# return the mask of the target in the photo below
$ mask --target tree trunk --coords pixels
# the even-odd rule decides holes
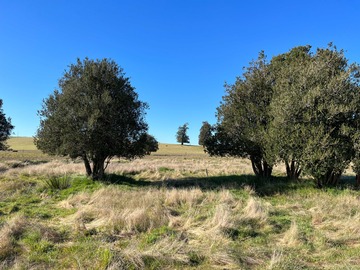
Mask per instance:
[[[356,187],[359,188],[360,186],[360,175],[358,174],[356,174]]]
[[[338,183],[342,173],[335,172],[332,170],[328,170],[328,172],[323,176],[318,179],[317,180],[317,187],[320,188],[324,187],[325,186],[336,186]]]
[[[104,171],[105,171],[104,167],[105,159],[103,158],[97,158],[93,161],[92,178],[93,180],[97,180],[105,178],[104,177]]]
[[[92,175],[92,171],[89,160],[88,159],[86,155],[84,154],[82,158],[84,162],[85,167],[87,176],[91,176]]]
[[[301,171],[300,165],[296,162],[297,161],[291,160],[290,164],[288,160],[285,160],[286,171],[288,179],[289,178],[295,180],[299,179],[299,177],[301,173],[302,169]]]
[[[250,158],[253,170],[256,176],[263,177],[270,177],[272,173],[272,166],[269,165],[264,159],[257,157],[251,156]]]

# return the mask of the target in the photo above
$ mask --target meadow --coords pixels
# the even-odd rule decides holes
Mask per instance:
[[[114,159],[107,170],[106,180],[102,182],[93,181],[85,176],[82,162],[63,158],[55,158],[43,154],[34,147],[31,138],[11,138],[9,142],[10,147],[18,152],[0,152],[0,269],[360,269],[360,193],[351,185],[352,173],[348,172],[339,188],[317,189],[311,179],[305,178],[295,182],[285,179],[283,165],[275,168],[274,177],[265,180],[257,178],[252,174],[251,165],[248,160],[237,158],[213,158],[204,153],[202,147],[161,144],[159,151],[142,159],[128,160]]]

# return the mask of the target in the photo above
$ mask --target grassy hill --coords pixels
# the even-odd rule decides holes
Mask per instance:
[[[169,144],[159,143],[159,150],[155,153],[151,154],[157,156],[172,156],[195,155],[200,155],[200,156],[205,154],[202,147],[200,146],[185,145],[181,146],[180,144]],[[34,144],[32,137],[11,137],[7,142],[11,149],[20,151],[33,150],[38,150]]]
[[[33,142],[33,138],[31,137],[12,137],[8,139],[7,143],[10,147],[11,149],[16,150],[36,150],[36,147]]]

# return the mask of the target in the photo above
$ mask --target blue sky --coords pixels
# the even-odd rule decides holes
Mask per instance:
[[[339,48],[344,49],[350,62],[360,62],[360,1],[335,0],[321,1],[254,1],[156,0],[102,1],[38,0],[0,0],[0,97],[4,103],[3,108],[6,115],[12,118],[15,136],[33,136],[39,124],[37,112],[41,107],[42,100],[52,93],[65,69],[78,58],[112,58],[122,67],[139,94],[139,99],[151,105],[146,118],[152,134],[162,143],[176,143],[175,135],[179,126],[188,122],[191,144],[197,144],[199,131],[202,121],[216,122],[215,113],[224,93],[224,82],[233,83],[236,77],[241,75],[244,67],[257,56],[259,51],[264,50],[269,59],[273,56],[287,51],[295,46],[308,44],[314,47],[325,47],[331,41]]]

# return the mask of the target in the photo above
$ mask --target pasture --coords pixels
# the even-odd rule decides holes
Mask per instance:
[[[159,151],[142,159],[128,160],[114,159],[107,170],[107,179],[102,182],[95,182],[85,177],[83,163],[65,158],[56,158],[45,155],[34,148],[31,138],[11,138],[9,142],[10,147],[19,152],[0,152],[0,269],[358,269],[360,264],[360,207],[359,192],[353,187],[344,185],[337,189],[316,189],[310,178],[295,182],[285,179],[283,167],[278,165],[272,179],[258,179],[252,174],[251,165],[248,160],[236,158],[216,158],[207,156],[200,146],[186,146],[161,144]]]

